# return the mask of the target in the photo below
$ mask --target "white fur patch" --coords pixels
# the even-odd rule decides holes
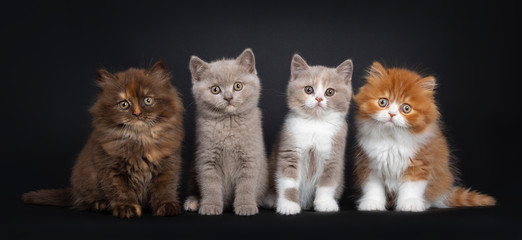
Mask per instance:
[[[407,181],[402,183],[399,189],[396,206],[396,211],[410,211],[415,212],[422,211],[426,210],[430,205],[425,201],[424,197],[424,193],[427,185],[427,181]]]
[[[284,198],[279,198],[277,202],[276,212],[283,215],[294,215],[300,213],[301,209],[298,203],[291,201],[288,200]]]
[[[301,115],[291,112],[284,123],[287,130],[292,133],[294,140],[299,161],[298,170],[298,179],[301,207],[305,209],[311,208],[314,195],[316,190],[315,186],[323,170],[324,160],[330,157],[332,145],[332,139],[343,125],[345,121],[344,114],[336,112],[327,112],[321,116],[315,117]],[[310,159],[310,149],[314,149],[315,168],[315,172],[309,178]]]
[[[370,167],[374,176],[379,176],[388,190],[393,192],[397,192],[402,181],[402,176],[404,171],[421,146],[424,144],[434,135],[430,128],[419,134],[413,134],[406,128],[391,124],[372,120],[367,121],[358,121],[358,140],[359,144],[365,152],[370,161]]]
[[[336,185],[331,187],[318,187],[316,191],[315,198],[314,203],[313,201],[314,206],[314,210],[318,211],[319,212],[335,212],[339,211],[339,207],[337,203],[334,198],[335,193],[336,189]]]
[[[385,206],[386,204],[386,200],[385,189],[383,183],[380,179],[370,175],[367,181],[362,187],[362,197],[358,200],[358,204],[357,209],[361,211],[382,211],[386,210]]]

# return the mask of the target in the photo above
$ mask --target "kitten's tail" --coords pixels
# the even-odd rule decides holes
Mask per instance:
[[[488,195],[480,193],[476,191],[469,188],[457,187],[453,187],[447,195],[445,203],[450,207],[460,207],[483,206],[493,206],[496,204],[496,200],[492,197]]]
[[[31,191],[23,194],[21,199],[26,203],[42,205],[61,206],[65,207],[72,206],[73,202],[72,197],[72,188],[68,188],[56,189],[43,189],[35,191]]]

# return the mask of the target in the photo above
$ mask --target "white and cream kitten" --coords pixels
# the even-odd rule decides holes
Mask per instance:
[[[344,186],[344,158],[346,138],[348,130],[346,119],[352,95],[351,81],[353,69],[352,60],[346,60],[336,68],[329,68],[322,66],[308,66],[304,59],[296,54],[291,61],[291,77],[287,91],[289,111],[270,158],[270,182],[271,190],[265,201],[265,206],[276,209],[278,213],[285,215],[292,215],[300,213],[301,209],[313,209],[320,212],[334,212],[339,210],[338,202]]]

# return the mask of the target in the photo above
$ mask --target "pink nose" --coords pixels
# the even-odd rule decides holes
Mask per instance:
[[[233,98],[231,97],[227,97],[229,98],[224,98],[229,104],[230,102]]]
[[[390,113],[389,112],[390,117],[394,118],[393,117],[397,114]]]
[[[318,97],[314,98],[317,99],[315,100],[319,102],[323,101],[323,98]]]

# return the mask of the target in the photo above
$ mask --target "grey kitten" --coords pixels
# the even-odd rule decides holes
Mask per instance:
[[[304,59],[298,55],[294,55],[291,65],[291,78],[288,85],[287,98],[290,111],[287,116],[270,158],[270,192],[265,200],[264,206],[275,208],[278,213],[285,215],[291,215],[298,214],[301,210],[313,207],[315,211],[326,212],[338,211],[339,207],[337,202],[341,195],[344,185],[344,160],[345,146],[348,129],[346,119],[352,95],[351,79],[353,70],[352,60],[346,60],[336,68],[328,68],[321,66],[308,66]]]
[[[193,85],[192,89],[197,108],[196,113],[196,148],[191,188],[191,192],[184,205],[186,211],[198,211],[203,215],[217,215],[222,214],[224,208],[233,205],[234,211],[237,215],[253,215],[258,213],[258,206],[261,202],[268,185],[266,156],[261,123],[261,112],[258,106],[261,86],[255,67],[255,58],[251,49],[246,49],[238,58],[229,60],[225,59],[207,63],[195,56],[191,56],[190,65]]]

